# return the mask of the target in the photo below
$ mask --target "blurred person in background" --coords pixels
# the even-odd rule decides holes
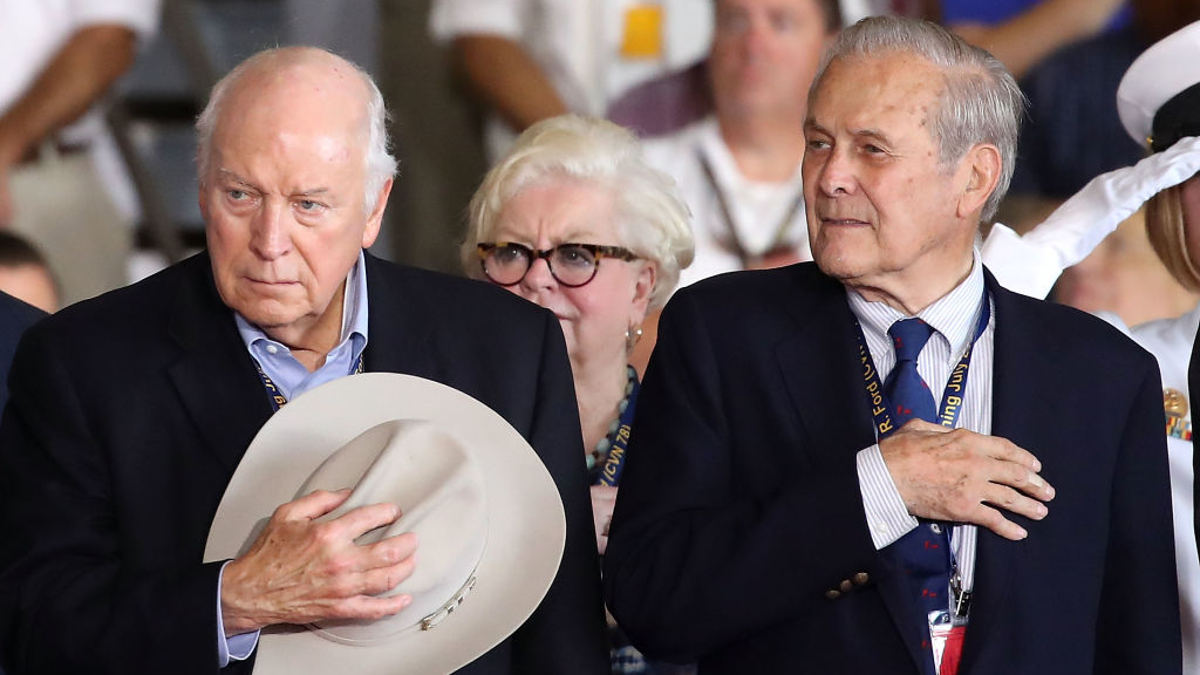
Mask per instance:
[[[21,336],[26,329],[46,314],[42,311],[0,290],[0,413],[2,413],[8,398],[7,380],[9,368]],[[0,667],[0,675],[4,672]]]
[[[838,6],[834,0],[715,0],[715,34],[707,66],[715,113],[677,133],[646,141],[647,161],[674,176],[692,212],[696,246],[695,262],[681,275],[681,286],[725,271],[774,266],[810,259],[805,222],[800,167],[805,145],[800,121],[805,117],[808,90],[821,55],[841,24]]]
[[[1177,316],[1193,308],[1200,299],[1200,290],[1183,285],[1157,254],[1148,235],[1144,211],[1137,211],[1120,224],[1114,232],[1099,243],[1090,255],[1079,263],[1065,270],[1052,291],[1052,299],[1088,312],[1115,315],[1123,325],[1132,326],[1153,320]]]
[[[714,114],[678,133],[646,141],[647,161],[673,176],[693,213],[696,253],[694,263],[680,276],[682,285],[725,271],[779,265],[809,259],[799,166],[805,150],[800,120],[804,118],[808,92],[819,58],[840,25],[837,3],[832,0],[717,0],[715,4],[715,32],[707,67],[714,101]]]
[[[935,0],[929,4],[929,18],[937,20],[972,44],[988,50],[1019,80],[1050,55],[1063,47],[1099,34],[1116,24],[1128,22],[1128,0],[946,0]]]
[[[569,112],[604,117],[612,101],[636,84],[686,67],[703,58],[711,32],[709,0],[434,0],[429,22],[436,39],[450,43],[470,89],[493,111],[485,130],[490,159],[497,160],[520,132],[539,120]]]
[[[70,303],[128,283],[127,258],[132,248],[134,201],[131,185],[117,177],[123,176],[113,142],[104,129],[100,103],[118,78],[132,66],[138,45],[156,29],[161,0],[0,0],[0,61],[7,65],[0,77],[0,227],[12,228],[34,241],[61,276],[63,301]]]
[[[468,236],[461,253],[468,275],[494,283],[556,313],[566,338],[578,405],[585,458],[590,473],[593,516],[598,551],[603,555],[639,390],[638,374],[627,362],[648,311],[657,309],[666,301],[693,254],[687,210],[668,176],[646,164],[634,134],[606,121],[570,115],[548,119],[529,128],[484,179],[471,204]],[[675,673],[670,664],[647,664],[614,630],[613,673]]]
[[[1129,0],[1006,0],[991,2],[972,0],[939,0],[941,21],[969,41],[994,53],[1016,75],[1030,103],[1019,150],[1021,158],[1001,219],[1023,231],[1046,217],[1047,213],[1098,174],[1132,164],[1141,157],[1138,145],[1126,140],[1111,102],[1121,77],[1138,54],[1149,44],[1139,37],[1131,20],[1132,9]]]
[[[47,313],[54,313],[60,306],[58,284],[54,275],[41,252],[33,245],[15,233],[6,231],[0,231],[0,290],[38,308]]]

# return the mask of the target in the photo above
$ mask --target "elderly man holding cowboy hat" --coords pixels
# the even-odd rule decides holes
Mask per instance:
[[[288,47],[252,56],[218,83],[199,122],[200,207],[207,224],[208,250],[141,283],[72,307],[28,332],[13,363],[10,404],[0,429],[0,658],[12,674],[85,672],[250,673],[257,654],[264,662],[257,672],[448,672],[464,664],[469,673],[601,673],[607,664],[596,559],[570,374],[561,332],[553,316],[498,289],[391,265],[363,253],[377,235],[396,165],[387,148],[382,98],[370,79],[350,63],[320,50]],[[545,538],[521,524],[522,515],[545,511]],[[303,662],[279,665],[288,652]]]

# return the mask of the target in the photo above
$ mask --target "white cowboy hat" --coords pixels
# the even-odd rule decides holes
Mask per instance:
[[[533,449],[501,416],[469,396],[445,385],[413,376],[385,373],[369,373],[338,379],[296,398],[272,416],[247,450],[225,492],[210,529],[204,561],[217,561],[237,557],[249,548],[277,506],[317,489],[355,488],[347,502],[325,518],[333,518],[358,505],[395,502],[404,513],[393,525],[365,534],[356,541],[363,545],[407,530],[418,533],[418,563],[412,576],[391,592],[413,594],[413,602],[399,614],[373,622],[327,622],[306,626],[271,626],[262,631],[257,648],[255,675],[351,672],[360,675],[443,675],[471,662],[516,630],[534,612],[556,575],[565,539],[565,515],[555,484]]]

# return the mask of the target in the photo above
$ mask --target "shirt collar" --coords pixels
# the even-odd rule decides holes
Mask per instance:
[[[968,276],[953,289],[917,314],[948,342],[952,359],[957,359],[973,340],[982,305],[985,283],[979,252],[976,248],[973,252],[972,269]],[[867,301],[858,292],[847,287],[848,302],[851,310],[862,326],[864,331],[877,336],[884,336],[893,322],[910,317],[881,301],[873,302]]]
[[[346,291],[343,298],[342,325],[338,346],[349,340],[353,343],[353,350],[356,358],[366,346],[368,331],[368,309],[365,262],[365,254],[360,250],[357,261],[347,276]],[[266,335],[262,329],[247,320],[235,311],[234,316],[238,331],[247,350],[259,340],[283,346]]]

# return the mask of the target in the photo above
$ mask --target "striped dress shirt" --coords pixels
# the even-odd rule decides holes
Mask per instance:
[[[950,292],[916,315],[936,330],[918,356],[917,370],[933,393],[940,412],[942,394],[953,370],[970,344],[978,325],[985,287],[980,257],[976,250],[972,269],[968,277]],[[909,514],[889,473],[877,443],[858,452],[857,461],[860,488],[872,539],[877,549],[882,549],[918,526],[918,519]],[[982,434],[990,434],[995,318],[993,311],[971,357],[964,399],[957,426]],[[895,355],[887,329],[896,321],[910,317],[882,302],[870,302],[848,287],[847,292],[850,309],[861,325],[870,354],[882,383],[895,365]],[[956,525],[951,530],[951,542],[965,591],[973,588],[974,567],[977,529],[975,525]]]

